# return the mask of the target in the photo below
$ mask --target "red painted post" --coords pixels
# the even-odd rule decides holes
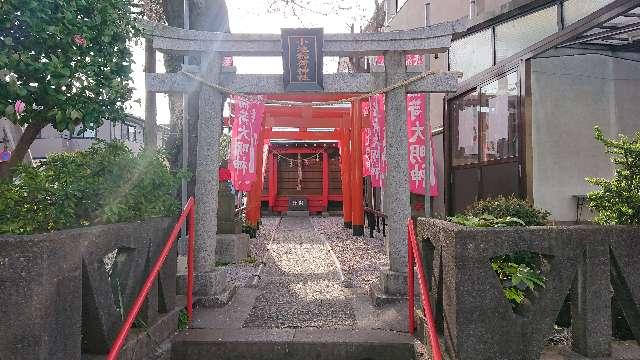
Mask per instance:
[[[359,100],[352,103],[352,121],[351,144],[352,172],[352,180],[351,191],[352,201],[351,205],[352,209],[352,232],[354,236],[364,236],[364,215],[363,192],[362,137],[362,110],[361,101]]]
[[[322,166],[323,176],[322,184],[323,188],[323,193],[322,204],[325,212],[328,208],[329,186],[329,158],[328,153],[325,149],[323,152],[323,162]]]
[[[351,228],[352,224],[352,208],[351,185],[351,168],[350,145],[350,130],[347,128],[343,128],[343,138],[342,142],[343,150],[341,154],[343,188],[343,214],[345,227]]]
[[[194,274],[194,260],[195,238],[195,212],[196,209],[195,202],[189,213],[188,220],[188,242],[187,265],[187,301],[186,308],[189,322],[193,321],[192,320],[193,308],[193,296]]]
[[[424,316],[427,323],[429,334],[429,338],[432,350],[433,360],[442,360],[442,357],[439,340],[431,306],[430,298],[428,290],[428,285],[417,243],[413,220],[410,218],[407,225],[408,229],[408,235],[409,249],[413,254],[414,260],[417,266],[420,289]]]
[[[415,318],[414,279],[414,260],[412,248],[412,244],[409,240],[408,245],[408,270],[407,268],[408,290],[407,292],[408,296],[408,311],[409,317],[408,321],[409,327],[409,333],[413,336],[415,329]]]
[[[273,212],[273,208],[275,205],[275,200],[274,202],[275,196],[274,197],[275,188],[274,190],[275,184],[274,186],[275,172],[275,155],[273,152],[269,157],[269,175],[268,198],[269,206]]]
[[[265,131],[260,131],[255,151],[256,157],[256,179],[252,185],[247,197],[247,206],[245,212],[247,221],[251,226],[257,227],[260,215],[260,211],[262,188],[262,180],[263,158]]]
[[[278,189],[278,158],[276,153],[274,153],[273,156],[273,191],[272,195],[273,199],[272,201],[274,208],[276,205]]]

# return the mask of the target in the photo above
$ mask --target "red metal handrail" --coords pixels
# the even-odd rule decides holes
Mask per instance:
[[[407,225],[408,229],[408,275],[409,331],[412,336],[415,330],[415,320],[414,316],[415,312],[414,301],[414,262],[417,267],[420,290],[423,307],[423,312],[427,323],[429,334],[429,338],[432,350],[433,360],[442,360],[442,355],[435,322],[433,315],[428,289],[428,284],[426,279],[422,262],[422,258],[420,254],[416,237],[413,220],[410,218]]]
[[[166,259],[174,244],[183,224],[188,216],[188,240],[187,263],[187,296],[186,309],[189,321],[191,323],[193,310],[192,306],[194,254],[195,236],[195,209],[196,205],[193,197],[190,197],[187,202],[179,218],[158,258],[154,264],[150,273],[146,279],[142,288],[138,294],[113,344],[107,357],[107,360],[116,360],[122,348],[130,330],[136,318]]]

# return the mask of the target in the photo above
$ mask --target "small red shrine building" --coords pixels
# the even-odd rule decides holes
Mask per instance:
[[[288,211],[289,197],[303,198],[307,200],[309,213],[325,212],[331,209],[341,210],[343,200],[339,148],[336,142],[319,141],[305,142],[274,141],[269,145],[267,153],[267,165],[265,169],[261,201],[261,209],[279,213]]]

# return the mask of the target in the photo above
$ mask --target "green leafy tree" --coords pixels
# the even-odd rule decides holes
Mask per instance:
[[[105,118],[114,121],[123,120],[125,115],[125,103],[131,98],[132,92],[130,80],[132,56],[128,45],[140,34],[135,22],[135,8],[132,0],[1,0],[0,5],[0,116],[4,116],[17,125],[26,127],[14,150],[12,158],[2,173],[5,177],[21,161],[41,129],[50,124],[56,129],[74,131],[79,125],[81,130],[98,128]]]
[[[594,220],[598,224],[617,224],[640,225],[640,131],[635,133],[633,139],[622,134],[613,139],[606,139],[597,125],[594,129],[595,139],[602,143],[606,149],[606,153],[611,155],[611,161],[615,167],[615,174],[611,179],[597,178],[587,178],[588,182],[601,189],[588,194],[589,206],[598,213]]]

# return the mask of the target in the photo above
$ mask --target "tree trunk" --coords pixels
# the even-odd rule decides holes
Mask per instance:
[[[17,165],[22,162],[28,151],[41,130],[48,124],[45,122],[33,122],[27,126],[19,140],[13,152],[9,161],[1,164],[0,169],[0,178],[5,179],[9,179]]]

